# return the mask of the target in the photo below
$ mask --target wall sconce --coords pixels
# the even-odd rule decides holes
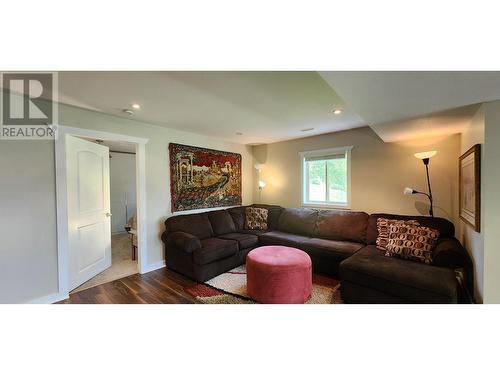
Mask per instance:
[[[258,172],[258,180],[259,198],[259,203],[263,202],[262,201],[262,190],[266,185],[266,184],[261,178],[262,171],[264,168],[264,164],[257,163],[253,165]]]
[[[419,159],[423,161],[426,171],[427,182],[428,188],[428,193],[421,192],[416,190],[412,188],[406,187],[403,193],[406,195],[418,194],[422,194],[427,196],[430,202],[429,215],[433,218],[433,200],[431,187],[429,173],[429,159],[437,154],[437,151],[426,151],[428,152],[415,153],[414,156]]]
[[[259,180],[258,184],[259,196],[259,203],[262,203],[262,192],[263,188],[267,185],[266,184],[264,181],[260,180]]]
[[[264,167],[264,164],[263,164],[258,163],[254,164],[255,170],[256,168],[259,172],[260,173]]]

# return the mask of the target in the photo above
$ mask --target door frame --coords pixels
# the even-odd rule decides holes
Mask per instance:
[[[58,125],[58,136],[55,143],[56,191],[57,215],[58,270],[58,289],[60,301],[69,297],[69,253],[68,210],[67,182],[66,169],[66,135],[85,137],[110,141],[123,141],[135,144],[136,154],[136,178],[137,232],[138,236],[137,241],[137,248],[138,270],[140,274],[149,272],[147,258],[147,237],[146,204],[147,199],[146,184],[145,151],[145,146],[149,139],[87,129]]]

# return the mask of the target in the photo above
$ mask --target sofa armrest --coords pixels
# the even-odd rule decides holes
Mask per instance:
[[[166,244],[170,244],[188,253],[191,253],[196,250],[201,248],[201,243],[199,239],[195,236],[188,233],[178,231],[180,232],[165,232],[162,237],[162,238]]]
[[[467,270],[471,267],[471,261],[469,256],[466,250],[456,238],[445,238],[440,240],[439,240],[433,252],[433,265],[438,266],[455,269],[463,268]]]

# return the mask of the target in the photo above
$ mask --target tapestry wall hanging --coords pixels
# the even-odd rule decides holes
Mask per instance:
[[[170,143],[169,147],[170,163],[170,174],[171,206],[172,212],[207,208],[242,205],[242,188],[241,155],[233,153],[178,144]]]

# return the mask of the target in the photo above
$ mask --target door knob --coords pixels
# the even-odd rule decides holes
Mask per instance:
[[[110,217],[113,215],[110,213],[106,213],[106,215],[105,213],[106,217]]]

